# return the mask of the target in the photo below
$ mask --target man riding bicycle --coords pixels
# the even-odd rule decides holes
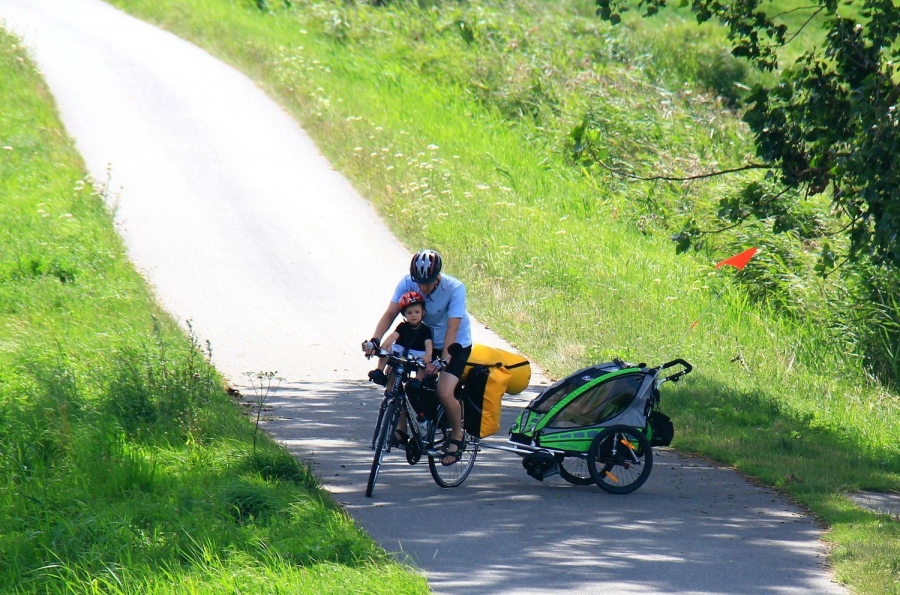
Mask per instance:
[[[372,336],[371,343],[377,346],[400,312],[400,298],[409,291],[417,291],[426,298],[424,323],[432,329],[435,353],[446,363],[442,368],[437,362],[429,362],[425,373],[431,375],[442,369],[437,388],[437,395],[446,412],[451,425],[451,438],[445,448],[440,464],[447,466],[457,463],[465,447],[462,428],[460,403],[453,394],[463,374],[472,346],[471,323],[466,307],[466,290],[464,284],[454,277],[442,274],[442,259],[436,251],[427,249],[416,253],[411,260],[409,274],[403,277],[396,287],[391,301],[380,319]],[[455,343],[462,347],[451,355],[448,348]],[[375,349],[366,349],[366,354],[371,355]]]

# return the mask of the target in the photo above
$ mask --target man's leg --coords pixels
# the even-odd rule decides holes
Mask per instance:
[[[437,394],[440,401],[444,408],[451,425],[451,438],[457,440],[462,440],[463,436],[461,413],[461,405],[454,395],[455,389],[459,382],[459,378],[445,371],[440,374],[437,389]],[[453,452],[457,450],[457,445],[449,444],[445,446],[449,452]],[[445,457],[444,460],[450,461],[452,457]]]
[[[455,397],[455,391],[461,379],[465,374],[465,369],[472,347],[457,347],[447,368],[442,371],[438,381],[437,392],[439,399],[445,410],[451,425],[451,439],[461,443],[464,436],[462,425],[462,417],[461,404]],[[450,465],[458,461],[460,448],[457,444],[447,443],[445,447],[446,454],[442,459],[442,465]]]

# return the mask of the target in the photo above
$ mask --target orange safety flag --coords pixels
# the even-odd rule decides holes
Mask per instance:
[[[738,269],[743,269],[756,253],[757,253],[758,249],[754,247],[734,256],[724,260],[716,264],[715,268],[718,269],[726,265],[732,266]]]

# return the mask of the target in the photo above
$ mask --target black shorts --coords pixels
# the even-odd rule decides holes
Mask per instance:
[[[448,373],[460,378],[462,377],[465,369],[465,366],[468,360],[472,350],[472,346],[471,345],[467,347],[461,348],[459,353],[451,357],[450,363],[443,371],[443,373]]]

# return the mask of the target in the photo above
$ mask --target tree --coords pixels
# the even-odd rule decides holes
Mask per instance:
[[[823,45],[807,52],[782,71],[779,82],[771,86],[756,85],[749,94],[744,119],[754,134],[757,157],[779,185],[807,196],[828,191],[836,207],[846,215],[850,259],[868,258],[900,270],[900,120],[897,106],[900,93],[893,63],[900,53],[900,6],[893,0],[810,0],[810,5],[792,10],[808,10],[810,17],[794,32],[782,21],[787,12],[777,13],[771,0],[682,0],[682,6],[689,6],[700,24],[715,19],[725,26],[733,46],[732,55],[745,58],[765,70],[778,70],[778,49],[795,38],[817,16],[824,19],[826,35]],[[760,194],[751,190],[742,194],[748,203],[723,209],[723,216],[736,220],[751,211],[762,218],[785,208],[778,200],[753,200]],[[616,24],[627,7],[624,0],[596,0],[600,17]],[[666,8],[666,0],[637,0],[637,7],[647,18]],[[681,237],[683,247],[690,238],[690,230]],[[841,15],[842,10],[857,17]]]

